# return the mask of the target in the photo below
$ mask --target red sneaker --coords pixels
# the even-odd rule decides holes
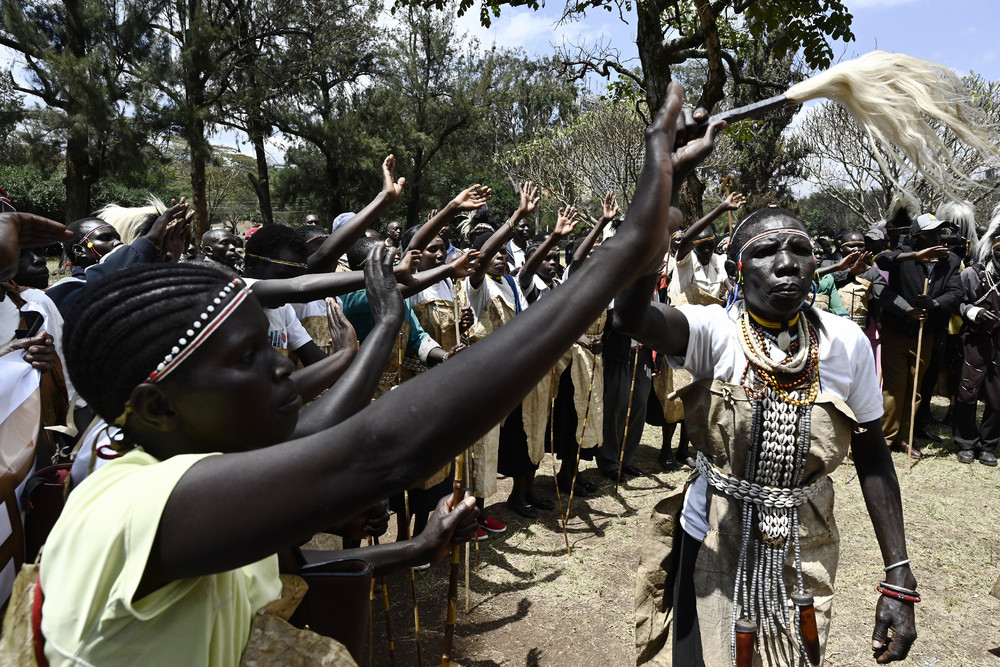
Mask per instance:
[[[480,526],[475,534],[472,539],[474,541],[483,541],[488,539],[488,534]]]
[[[505,524],[492,517],[481,518],[478,519],[479,527],[489,533],[497,534],[505,532],[507,528]]]

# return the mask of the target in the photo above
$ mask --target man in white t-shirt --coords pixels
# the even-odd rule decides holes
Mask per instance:
[[[637,601],[637,638],[639,663],[682,665],[727,663],[738,653],[734,641],[738,620],[748,618],[756,624],[759,658],[767,665],[778,655],[821,656],[827,635],[838,549],[830,472],[841,462],[850,446],[867,506],[874,509],[872,520],[885,568],[871,647],[880,662],[904,659],[916,635],[912,599],[920,600],[907,555],[898,484],[879,421],[882,411],[872,357],[862,331],[851,322],[822,313],[800,311],[810,292],[815,263],[805,226],[784,209],[761,209],[735,228],[726,269],[745,297],[728,312],[719,306],[673,307],[648,301],[655,276],[640,280],[616,298],[615,324],[639,341],[667,355],[674,366],[687,368],[697,382],[683,395],[692,443],[698,451],[698,478],[683,491],[657,505],[655,531],[644,547]],[[815,604],[815,642],[804,641],[799,612]],[[664,578],[661,563],[671,563],[671,572]]]

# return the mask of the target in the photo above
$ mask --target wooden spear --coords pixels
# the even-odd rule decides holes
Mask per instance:
[[[460,544],[454,544],[452,550],[449,577],[447,614],[441,663],[442,667],[449,667],[451,660],[451,651],[454,637],[456,617],[457,593],[460,559]],[[464,495],[461,482],[456,478],[453,487],[452,506],[457,507],[461,503]],[[460,468],[462,455],[461,454],[455,464]]]

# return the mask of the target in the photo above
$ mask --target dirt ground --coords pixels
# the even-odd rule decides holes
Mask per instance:
[[[452,664],[474,667],[504,665],[613,666],[634,664],[633,595],[641,536],[650,510],[664,492],[685,481],[688,472],[662,473],[655,462],[661,436],[659,428],[647,427],[634,465],[655,474],[625,484],[616,498],[613,483],[598,475],[592,463],[582,464],[582,475],[602,487],[594,498],[574,499],[567,531],[572,554],[568,557],[557,512],[545,512],[534,522],[510,513],[503,505],[511,482],[501,479],[499,493],[487,502],[495,516],[508,524],[508,533],[483,542],[471,552],[470,614],[465,613],[464,573],[460,576],[459,605]],[[925,447],[926,458],[908,471],[904,455],[894,455],[903,495],[909,550],[924,602],[916,606],[919,637],[906,663],[931,667],[1000,666],[1000,601],[988,595],[1000,571],[1000,537],[996,524],[1000,498],[1000,468],[958,464],[950,440],[950,427],[938,425],[931,430],[947,439],[943,445]],[[848,463],[834,474],[842,549],[832,630],[824,665],[835,667],[871,664],[870,637],[882,563],[852,465]],[[423,665],[439,664],[443,645],[449,566],[444,560],[416,575]],[[388,578],[396,665],[418,665],[409,574],[401,573]],[[375,665],[391,665],[386,645],[384,617],[379,606],[375,614]],[[555,499],[551,461],[544,459],[536,479],[536,488]],[[943,403],[934,409],[939,416],[944,414]]]

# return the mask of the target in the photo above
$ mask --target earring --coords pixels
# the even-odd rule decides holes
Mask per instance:
[[[808,305],[809,306],[803,306],[799,309],[802,311],[806,311],[812,308],[815,302],[817,295],[818,284],[814,281],[812,284],[812,299]]]
[[[738,299],[740,290],[739,283],[736,283],[730,292],[728,296],[727,301],[725,308],[727,312],[731,309]]]

